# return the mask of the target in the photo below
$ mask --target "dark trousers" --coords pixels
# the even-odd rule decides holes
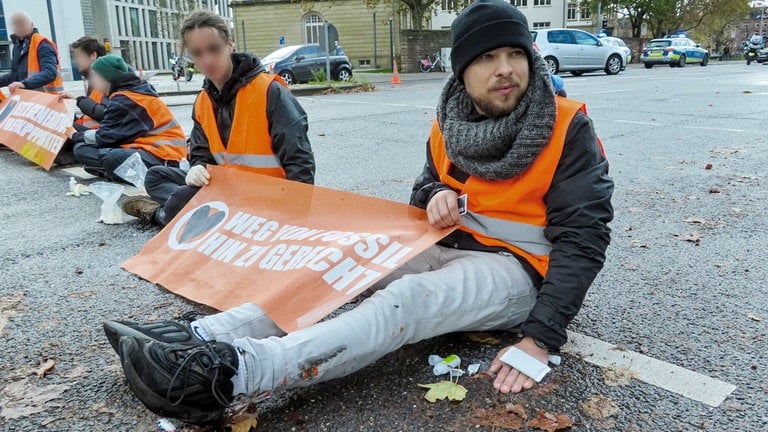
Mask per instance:
[[[116,175],[114,171],[134,153],[139,153],[142,160],[148,168],[165,165],[166,161],[161,159],[146,151],[138,149],[116,148],[100,148],[93,144],[89,144],[82,142],[74,143],[73,153],[78,162],[88,167],[103,170],[104,177],[113,181],[125,182],[125,180]]]
[[[145,180],[145,189],[150,196],[162,206],[155,212],[155,221],[159,224],[163,226],[167,225],[195,195],[201,188],[186,185],[185,179],[186,173],[177,167],[155,166],[148,170]]]

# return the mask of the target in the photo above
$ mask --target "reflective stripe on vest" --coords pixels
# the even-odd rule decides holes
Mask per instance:
[[[151,118],[155,126],[131,143],[120,145],[124,148],[141,149],[149,152],[161,159],[169,161],[180,161],[186,157],[186,138],[182,128],[167,106],[159,97],[127,90],[123,90],[115,93],[110,96],[121,95],[127,97],[136,104],[144,108]]]
[[[432,159],[440,181],[461,194],[467,194],[467,213],[462,218],[461,230],[469,233],[480,243],[486,246],[506,248],[532,265],[544,277],[548,269],[551,244],[543,234],[547,224],[547,209],[544,198],[549,189],[562,153],[568,128],[577,111],[587,111],[582,103],[557,97],[557,114],[553,132],[548,143],[530,166],[522,173],[511,179],[496,181],[486,180],[471,176],[462,182],[450,176],[452,164],[445,151],[445,143],[437,121],[433,122],[430,144]]]
[[[276,80],[282,83],[276,75],[260,73],[247,84],[239,89],[236,95],[235,109],[231,124],[227,145],[225,146],[220,135],[216,116],[212,102],[206,91],[200,93],[194,105],[195,118],[202,127],[212,155],[218,165],[225,165],[270,176],[285,178],[285,173],[279,160],[272,150],[272,141],[269,131],[269,121],[266,108],[268,88]]]
[[[28,53],[28,79],[41,72],[38,56],[38,48],[41,42],[46,41],[52,46],[57,57],[57,75],[55,79],[42,87],[42,91],[53,94],[57,94],[60,92],[64,91],[63,82],[56,44],[38,33],[33,33],[30,38],[30,45]]]
[[[100,126],[99,122],[88,116],[83,113],[80,118],[77,119],[75,123],[90,129],[96,129]],[[104,94],[96,90],[91,90],[88,94],[88,98],[89,98],[98,104],[104,104]]]

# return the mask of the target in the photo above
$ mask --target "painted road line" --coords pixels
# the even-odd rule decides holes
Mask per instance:
[[[595,365],[606,368],[622,368],[631,371],[636,379],[716,408],[735,390],[736,386],[681,367],[646,356],[635,352],[621,349],[614,345],[589,336],[568,331],[569,342],[563,347],[564,351]]]
[[[590,92],[590,94],[605,94],[616,93],[625,92],[634,91],[634,89],[617,89],[613,90],[609,90],[601,91]]]
[[[612,121],[617,123],[636,124],[643,125],[662,126],[666,126],[668,125],[663,123],[649,122],[636,121],[624,120],[614,120]]]
[[[729,132],[745,132],[745,130],[738,129],[724,128],[711,127],[699,126],[682,126],[682,127],[687,129],[704,130],[718,131]]]

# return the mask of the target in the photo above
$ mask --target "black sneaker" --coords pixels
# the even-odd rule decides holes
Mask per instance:
[[[231,345],[221,342],[207,342],[192,346],[183,344],[171,344],[132,337],[121,337],[120,341],[121,363],[130,388],[138,399],[151,411],[162,416],[172,417],[187,422],[202,425],[214,422],[222,417],[226,408],[233,399],[233,385],[231,378],[236,374],[239,362],[236,349]]]
[[[121,337],[126,336],[171,343],[194,345],[204,342],[200,336],[195,334],[189,323],[195,319],[188,317],[186,314],[181,318],[187,322],[183,323],[174,321],[162,321],[146,323],[140,323],[129,321],[104,321],[103,324],[104,331],[113,349],[119,354],[119,342]]]

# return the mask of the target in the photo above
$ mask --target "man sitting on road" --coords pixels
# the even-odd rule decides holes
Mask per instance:
[[[452,60],[454,73],[444,86],[427,146],[427,162],[413,189],[411,204],[426,208],[430,223],[437,227],[460,226],[456,232],[401,267],[374,287],[374,294],[353,309],[334,318],[288,334],[282,333],[257,305],[248,304],[184,325],[173,321],[145,324],[117,321],[104,322],[105,333],[118,351],[129,387],[151,411],[193,422],[206,422],[219,417],[234,395],[305,386],[350,374],[406,344],[452,332],[520,328],[524,337],[516,344],[502,349],[490,365],[494,387],[505,394],[532,388],[536,382],[499,358],[509,350],[531,362],[547,363],[548,350],[556,350],[567,341],[566,327],[578,312],[589,287],[603,265],[610,236],[612,182],[602,148],[582,103],[555,97],[544,61],[534,50],[526,17],[507,2],[498,0],[477,0],[452,23]],[[467,213],[461,216],[457,200],[466,193]],[[311,380],[301,371],[312,364]]]
[[[59,94],[60,99],[76,99],[77,106],[81,113],[75,120],[73,126],[76,131],[83,132],[89,129],[96,129],[100,126],[99,122],[103,119],[108,99],[104,93],[94,90],[88,80],[91,66],[97,59],[106,55],[106,48],[94,36],[84,36],[70,45],[73,55],[74,62],[86,85],[85,95],[76,97],[73,93],[64,91]],[[72,153],[73,144],[72,140],[67,140],[56,158],[56,163],[62,165],[76,162]]]
[[[193,13],[182,24],[181,35],[185,48],[205,76],[204,87],[196,100],[193,111],[194,126],[189,142],[189,158],[191,169],[187,173],[176,167],[156,166],[147,171],[145,187],[151,198],[137,197],[127,199],[123,205],[124,212],[145,222],[165,226],[201,188],[208,184],[210,175],[205,167],[210,164],[227,166],[310,184],[314,182],[315,162],[307,134],[308,125],[305,112],[298,102],[276,76],[266,72],[259,59],[249,54],[233,52],[233,44],[226,21],[210,11],[201,10]]]
[[[170,165],[175,167],[186,155],[186,140],[183,130],[169,109],[149,83],[140,79],[125,63],[121,57],[109,55],[98,58],[91,66],[89,80],[94,90],[107,95],[109,100],[99,128],[78,132],[73,129],[70,137],[74,143],[74,154],[76,159],[85,166],[86,171],[115,181],[123,181],[113,171],[134,153],[138,153],[146,166]]]

